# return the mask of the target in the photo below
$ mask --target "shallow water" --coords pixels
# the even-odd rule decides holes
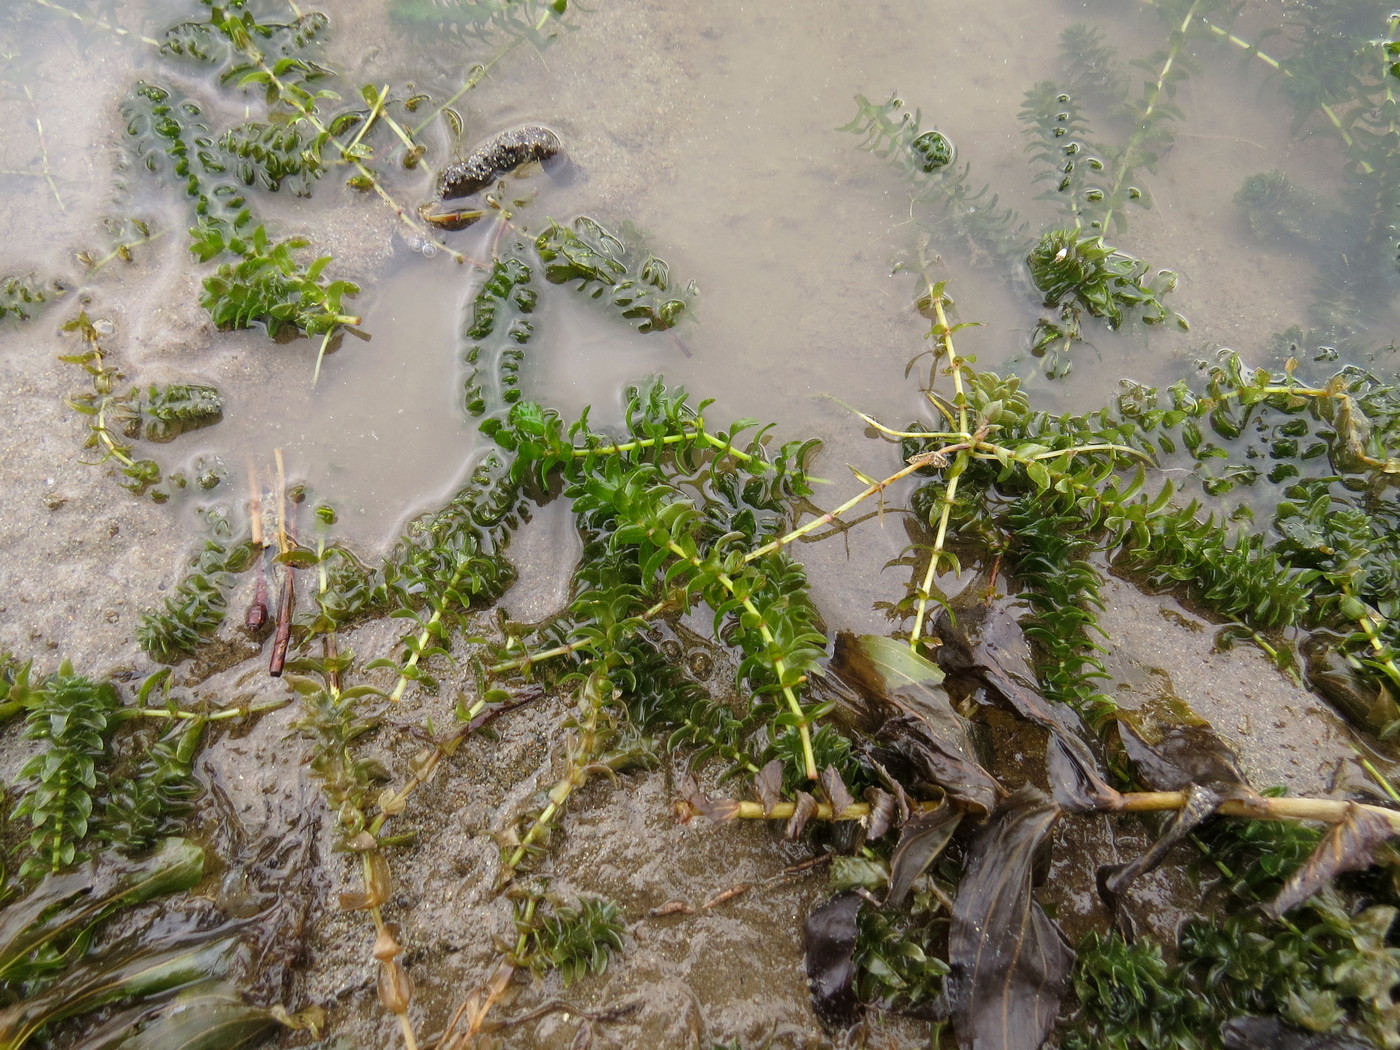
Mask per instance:
[[[1242,174],[1282,167],[1316,193],[1334,192],[1340,175],[1327,144],[1295,139],[1286,107],[1258,64],[1212,49],[1174,98],[1183,113],[1172,150],[1144,180],[1152,198],[1114,243],[1181,276],[1170,304],[1190,319],[1191,332],[1095,329],[1068,382],[1050,383],[1024,349],[1038,313],[1022,277],[989,266],[965,240],[920,231],[901,180],[845,132],[858,92],[878,102],[896,91],[1038,230],[1055,214],[1033,180],[1017,115],[1023,91],[1058,68],[1053,43],[1063,25],[1089,17],[1128,58],[1161,48],[1166,31],[1148,6],[1014,0],[975,9],[951,0],[904,3],[595,1],[548,50],[514,49],[458,105],[465,127],[459,143],[440,119],[427,126],[425,167],[382,166],[388,191],[411,208],[430,196],[433,170],[499,128],[540,121],[560,133],[577,173],[567,184],[537,173],[510,185],[529,200],[512,217],[521,233],[586,213],[612,226],[633,222],[678,278],[699,285],[696,319],[670,334],[637,334],[562,291],[545,300],[523,385],[569,418],[590,404],[595,425],[618,418],[623,384],[654,372],[718,402],[710,417],[772,420],[781,438],[820,437],[823,508],[861,489],[846,464],[879,478],[898,468],[898,447],[871,441],[849,405],[894,425],[920,413],[917,379],[903,369],[927,345],[909,264],[922,249],[958,304],[958,348],[988,369],[1023,373],[1043,408],[1100,405],[1124,378],[1167,384],[1210,348],[1232,345],[1266,368],[1269,335],[1306,319],[1314,263],[1299,249],[1251,242],[1232,199]],[[406,520],[441,503],[467,473],[481,442],[460,420],[457,334],[480,271],[434,252],[374,197],[327,175],[310,201],[259,194],[258,213],[307,239],[363,290],[351,303],[363,319],[316,368],[317,341],[215,331],[197,302],[202,268],[187,254],[185,203],[138,170],[124,169],[118,104],[134,80],[175,75],[145,41],[200,8],[173,0],[72,4],[104,21],[77,20],[38,0],[14,0],[0,19],[0,222],[7,231],[0,273],[55,275],[69,290],[31,321],[0,324],[5,423],[0,443],[0,645],[50,671],[64,657],[92,675],[152,667],[133,642],[137,616],[177,579],[208,504],[244,515],[248,469],[265,478],[280,448],[290,477],[338,510],[336,534],[369,558],[385,551]],[[553,857],[554,890],[612,895],[629,918],[629,949],[599,982],[568,994],[597,1007],[637,1002],[625,1019],[595,1025],[603,1043],[833,1045],[809,1011],[801,965],[800,920],[826,890],[821,874],[787,877],[694,918],[648,918],[648,911],[676,898],[695,905],[737,882],[762,883],[807,853],[771,844],[765,830],[676,826],[669,817],[670,770],[584,791]],[[395,903],[419,986],[422,1031],[437,1030],[465,990],[482,979],[510,925],[509,905],[491,890],[497,835],[548,779],[562,699],[503,723],[500,742],[471,748],[410,821],[422,837],[401,873]],[[1127,705],[1178,695],[1238,746],[1255,781],[1300,793],[1365,789],[1346,726],[1252,649],[1215,652],[1212,624],[1115,579],[1110,604],[1112,695]],[[171,467],[205,457],[226,475],[215,492],[157,506],[117,489],[108,467],[83,464],[84,423],[62,400],[84,391],[85,376],[55,358],[79,348],[59,327],[81,308],[112,325],[104,344],[130,382],[209,381],[225,394],[225,420],[155,451]],[[375,3],[334,3],[326,59],[347,99],[365,82],[449,97],[491,45],[406,33]],[[886,568],[910,540],[894,515],[800,552],[829,630],[890,631],[880,603],[904,593],[907,568]],[[203,775],[227,792],[248,836],[273,835],[306,781],[286,710],[209,749]],[[396,1030],[375,1002],[363,920],[327,909],[317,918],[295,1007],[319,1001],[358,1045],[387,1045]],[[502,603],[518,621],[540,620],[562,604],[576,544],[557,504],[536,515],[514,547],[522,579]],[[180,675],[210,697],[273,696],[252,643],[229,637],[221,672],[202,682],[188,665]],[[89,274],[73,262],[78,251],[104,255],[103,219],[137,212],[161,235]],[[373,745],[397,769],[416,746],[411,730],[424,714],[451,720],[447,697],[407,712]],[[501,1046],[570,1046],[578,1026],[557,1012],[502,1038]],[[185,72],[183,81],[221,123],[256,104]],[[351,868],[322,829],[325,901],[349,885]],[[371,623],[346,639],[365,658],[389,653],[399,629]],[[496,233],[484,227],[444,237],[454,250],[483,259]],[[916,1023],[895,1023],[871,1045],[917,1046],[927,1037]],[[562,993],[554,977],[516,990],[522,1011]],[[1257,2],[1241,25],[1257,29],[1288,13]],[[7,729],[0,768],[17,769],[23,746]],[[1382,302],[1372,344],[1381,345],[1396,308]],[[452,671],[446,691],[471,688],[468,673]]]

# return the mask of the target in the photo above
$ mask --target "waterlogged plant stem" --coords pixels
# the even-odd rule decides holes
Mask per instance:
[[[508,859],[506,866],[513,872],[522,863],[530,848],[542,839],[573,792],[584,784],[594,770],[594,762],[599,752],[599,733],[605,696],[612,688],[604,667],[599,665],[584,680],[581,693],[588,712],[579,727],[569,759],[569,768],[564,777],[551,788],[546,805]]]
[[[747,464],[771,470],[771,465],[734,447],[732,443],[708,432],[705,428],[703,419],[697,418],[692,427],[657,438],[646,438],[628,442],[597,446],[591,445],[574,449],[572,455],[576,458],[583,458],[593,454],[617,455],[642,449],[688,442],[698,437],[715,449]]]
[[[275,85],[280,97],[285,100],[329,142],[335,146],[343,160],[353,165],[364,181],[390,208],[397,216],[419,236],[460,263],[470,262],[468,258],[426,232],[425,228],[383,188],[373,171],[329,130],[319,118],[314,109],[300,98],[267,64],[263,52],[250,46],[245,52],[271,84]]]
[[[1261,796],[1253,799],[1226,799],[1217,810],[1222,815],[1274,821],[1307,821],[1339,823],[1346,819],[1351,806],[1355,806],[1386,821],[1394,835],[1400,836],[1400,811],[1378,806],[1326,799]],[[1105,808],[1102,812],[1148,812],[1181,810],[1189,803],[1189,795],[1184,791],[1123,793],[1117,805]],[[783,801],[766,810],[762,802],[740,801],[730,803],[725,808],[725,816],[740,819],[769,820],[789,820],[796,811],[796,803]],[[863,802],[853,803],[835,815],[829,802],[820,802],[811,815],[813,819],[846,821],[866,819],[871,813],[871,804]],[[945,802],[917,802],[911,804],[917,812],[933,812]],[[689,802],[681,801],[676,804],[684,817],[701,815]]]
[[[1187,38],[1187,31],[1197,15],[1201,0],[1194,0],[1174,33],[1163,67],[1155,83],[1149,86],[1144,98],[1143,108],[1137,115],[1137,122],[1116,163],[1113,182],[1106,199],[1107,206],[1101,220],[1101,231],[1109,231],[1112,216],[1122,202],[1126,179],[1134,168],[1134,158],[1151,130],[1155,112],[1173,67],[1178,60]]]

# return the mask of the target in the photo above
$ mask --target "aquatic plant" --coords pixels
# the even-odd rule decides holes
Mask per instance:
[[[0,278],[0,320],[13,317],[19,320],[29,320],[52,298],[61,293],[63,287],[56,285],[45,286],[31,273],[23,275],[10,275]]]
[[[217,468],[198,461],[193,480],[182,471],[165,472],[155,458],[139,457],[134,442],[141,440],[153,443],[169,442],[184,432],[214,424],[222,418],[222,403],[218,390],[204,385],[179,383],[117,392],[116,385],[123,377],[99,342],[98,323],[110,329],[108,322],[93,323],[83,310],[62,328],[79,333],[86,345],[85,352],[60,356],[60,360],[80,366],[90,377],[92,391],[67,399],[70,407],[90,420],[84,447],[100,454],[97,464],[115,462],[122,486],[135,493],[149,495],[155,502],[163,502],[192,482],[204,491],[214,487],[223,479]]]
[[[902,452],[903,464],[829,512],[812,511],[811,441],[778,442],[758,420],[715,428],[711,404],[653,379],[626,389],[623,423],[605,428],[534,399],[525,380],[545,297],[577,293],[644,332],[662,331],[690,314],[693,293],[631,235],[583,218],[525,234],[502,207],[490,257],[460,325],[463,414],[486,439],[465,483],[442,507],[411,522],[388,558],[366,564],[333,540],[334,513],[318,513],[315,541],[299,547],[290,513],[281,510],[275,563],[283,584],[271,667],[301,699],[295,725],[336,824],[351,883],[339,904],[372,922],[379,997],[411,1049],[422,1012],[394,916],[399,816],[431,801],[431,778],[494,720],[548,695],[557,706],[536,795],[502,816],[500,888],[517,901],[515,937],[442,1035],[442,1046],[466,1045],[522,966],[581,981],[622,951],[625,920],[612,901],[552,897],[549,849],[584,784],[669,759],[688,766],[675,805],[679,816],[774,820],[830,857],[835,892],[806,922],[808,966],[821,1019],[843,1025],[870,1008],[937,1012],[963,1045],[1039,1046],[1076,988],[1083,1008],[1061,1040],[1151,1045],[1215,1035],[1246,1011],[1385,1039],[1393,1018],[1387,840],[1400,824],[1394,811],[1339,801],[1256,796],[1207,726],[1170,726],[1151,743],[1103,691],[1099,613],[1110,568],[1175,592],[1278,660],[1362,696],[1365,729],[1394,734],[1397,664],[1396,382],[1384,375],[1298,363],[1252,371],[1232,352],[1164,391],[1126,385],[1114,403],[1089,412],[1040,412],[1020,383],[959,354],[948,287],[921,265],[915,305],[928,318],[931,359],[917,421],[900,429],[861,417]],[[195,253],[220,267],[204,284],[213,320],[332,335],[352,289],[254,219],[255,193],[309,191],[343,161],[354,184],[388,200],[368,134],[386,129],[415,161],[417,145],[397,117],[419,105],[375,86],[341,108],[316,57],[327,20],[259,21],[256,6],[232,1],[164,35],[166,56],[199,63],[227,87],[256,89],[272,116],[216,131],[201,105],[164,86],[139,86],[127,105],[136,155],[190,198]],[[852,129],[911,184],[916,215],[970,254],[1022,265],[1046,308],[1038,349],[1061,361],[1089,316],[1109,326],[1179,320],[1163,302],[1173,278],[1107,243],[1180,116],[1170,96],[1219,3],[1172,1],[1167,47],[1153,57],[1124,142],[1091,147],[1087,107],[1119,94],[1112,53],[1088,33],[1086,68],[1026,100],[1034,153],[1065,213],[1039,239],[987,189],[977,190],[948,140],[897,102],[860,105]],[[1189,927],[1170,965],[1158,945],[1101,931],[1073,952],[1032,891],[1037,863],[1061,820],[1127,820],[1129,812],[1161,812],[1169,823],[1154,847],[1099,880],[1115,920],[1128,930],[1128,885],[1191,834],[1230,883],[1227,921]],[[792,547],[892,493],[916,478],[911,580],[893,600],[898,638],[829,638]],[[39,847],[48,871],[78,857],[85,835],[148,843],[184,803],[203,712],[168,710],[186,726],[108,770],[90,741],[127,709],[157,718],[149,689],[68,746],[75,774],[46,796],[39,766],[29,795],[58,813],[78,785],[107,775],[114,803],[104,830],[44,819]],[[196,656],[221,625],[234,576],[265,561],[259,509],[250,540],[216,533],[171,595],[143,616],[137,638],[158,661]],[[584,547],[564,610],[539,625],[488,615],[513,579],[509,542],[536,506],[565,500]],[[123,427],[161,436],[211,416],[212,396],[186,384],[118,398],[90,324],[95,446],[134,468]],[[542,43],[567,4],[401,2],[400,19],[485,32]],[[975,616],[941,588],[966,582],[965,566],[1017,591],[1027,663],[1009,659],[971,630]],[[975,690],[1044,749],[1011,771],[984,768],[963,694]],[[718,688],[664,643],[684,616],[731,668]],[[339,640],[340,631],[388,613],[405,628],[363,662]],[[26,668],[0,660],[1,703],[32,713],[44,706]],[[404,726],[415,742],[382,762],[366,744],[387,722]],[[451,681],[455,723],[412,720]],[[1257,838],[1255,861],[1216,836],[1228,816]],[[1293,818],[1323,821],[1329,830],[1312,837],[1251,830]],[[314,574],[313,596],[297,614],[294,582]]]

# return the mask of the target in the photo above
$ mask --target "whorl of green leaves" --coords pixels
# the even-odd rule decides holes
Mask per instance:
[[[222,419],[222,397],[216,388],[199,384],[173,383],[162,386],[152,384],[146,390],[134,389],[121,400],[121,406],[129,415],[117,418],[128,437],[144,436],[146,440],[160,442],[169,441],[183,433],[215,424]]]
[[[1072,506],[1073,501],[1025,496],[1013,503],[1005,515],[1009,554],[1016,578],[1024,589],[1021,595],[1033,612],[1021,621],[1025,636],[1036,649],[1037,669],[1047,699],[1068,704],[1089,723],[1098,727],[1117,707],[1095,684],[1108,676],[1096,654],[1104,652],[1105,633],[1098,627],[1096,614],[1102,607],[1100,574],[1087,558],[1096,546],[1095,531]]]
[[[1227,911],[1223,919],[1194,919],[1183,926],[1169,964],[1160,946],[1142,937],[1129,944],[1117,934],[1090,934],[1080,946],[1073,979],[1081,1008],[1060,1045],[1077,1050],[1109,1045],[1139,1050],[1169,1047],[1185,1050],[1220,1050],[1222,1025],[1240,1016],[1276,1017],[1304,1031],[1325,1032],[1378,1047],[1395,1047],[1400,1011],[1392,992],[1400,980],[1400,952],[1389,938],[1396,909],[1382,905],[1367,906],[1365,892],[1353,903],[1332,887],[1298,905],[1279,921],[1270,920],[1260,907],[1311,854],[1320,838],[1316,829],[1272,822],[1220,821],[1204,827],[1202,873],[1221,873]]]
[[[1077,227],[1046,232],[1027,257],[1030,275],[1046,307],[1060,308],[1059,321],[1042,321],[1033,340],[1033,350],[1043,352],[1054,343],[1067,338],[1078,340],[1080,310],[1103,320],[1110,329],[1119,329],[1126,317],[1134,316],[1149,325],[1172,321],[1185,330],[1186,320],[1163,305],[1162,298],[1176,287],[1176,274],[1165,269],[1148,278],[1149,265],[1104,243],[1102,236]]]
[[[226,159],[213,141],[199,105],[171,88],[139,81],[121,106],[132,148],[140,165],[162,179],[172,175],[183,185],[186,196],[194,202],[195,214],[202,219],[232,217],[244,206],[244,197],[233,182],[223,178]]]
[[[322,42],[329,24],[327,16],[319,12],[309,12],[287,23],[257,21],[246,0],[226,0],[218,5],[209,2],[210,18],[205,21],[181,23],[166,31],[161,46],[162,54],[184,57],[215,69],[220,80],[226,83],[241,78],[258,69],[258,58],[270,65],[281,65],[283,72],[293,68],[307,69],[318,75],[325,74],[309,60]]]
[[[1102,200],[1104,195],[1103,176],[1106,167],[1089,140],[1089,125],[1074,96],[1043,80],[1027,91],[1020,117],[1032,139],[1026,148],[1036,163],[1044,168],[1033,177],[1038,182],[1049,182],[1053,188],[1040,196],[1059,202],[1070,217],[1078,216],[1089,205]]]
[[[522,500],[520,481],[511,475],[509,460],[493,450],[476,467],[470,480],[441,510],[411,522],[384,567],[384,590],[396,616],[413,621],[417,629],[405,636],[406,651],[404,661],[373,661],[370,666],[394,666],[402,677],[435,688],[436,681],[421,661],[446,654],[452,632],[471,611],[481,608],[498,598],[515,579],[515,570],[504,555],[505,544],[518,522],[517,512]]]
[[[464,382],[464,405],[468,417],[479,417],[505,408],[520,400],[519,367],[535,325],[529,316],[535,309],[537,294],[531,286],[532,269],[520,256],[523,246],[517,244],[494,263],[479,292],[472,302],[463,327],[464,359],[468,369]]]
[[[235,574],[248,567],[254,555],[252,545],[247,543],[226,544],[210,538],[192,561],[192,570],[179,581],[172,595],[163,599],[159,606],[142,614],[137,629],[137,640],[148,655],[160,662],[172,663],[193,653],[223,622],[227,611],[227,595],[233,584]]]
[[[310,196],[312,185],[322,172],[323,166],[313,147],[313,139],[295,124],[276,124],[248,122],[229,129],[218,140],[219,147],[227,156],[226,169],[246,185],[258,185],[270,191],[278,191],[285,181],[296,196]]]
[[[22,321],[29,319],[53,297],[63,290],[56,284],[43,285],[32,273],[23,275],[8,275],[0,278],[0,320],[12,317]]]
[[[558,969],[566,987],[586,974],[600,974],[606,970],[610,953],[622,951],[622,935],[625,929],[616,903],[602,898],[580,898],[578,905],[558,907],[550,914],[521,925],[527,943],[523,958],[536,971]]]
[[[22,793],[13,813],[16,819],[27,819],[31,829],[28,840],[29,854],[20,867],[21,878],[29,878],[62,869],[88,857],[78,849],[87,835],[95,799],[105,787],[105,777],[98,771],[121,699],[111,682],[98,683],[73,673],[71,666],[64,662],[58,673],[36,690],[28,705],[25,737],[44,742],[44,748],[21,768]]]
[[[747,742],[752,730],[748,719],[736,716],[731,708],[685,674],[648,642],[638,638],[626,646],[626,658],[614,673],[631,721],[644,731],[670,728],[667,745],[671,749],[694,748],[694,764],[716,755],[736,770],[759,768],[760,763]],[[607,593],[612,587],[594,565],[604,565],[589,558],[586,550],[579,574],[588,576],[587,593],[596,594]],[[602,572],[616,571],[617,565],[606,565]]]
[[[696,293],[693,281],[682,288],[673,288],[668,265],[654,255],[624,241],[591,218],[579,216],[569,229],[553,222],[537,239],[536,244],[546,279],[557,285],[577,281],[576,289],[605,304],[612,312],[634,324],[641,332],[673,328],[691,306]]]
[[[302,658],[294,665],[296,672],[314,672],[322,681],[297,673],[288,679],[301,698],[302,712],[293,727],[309,740],[311,752],[309,768],[321,782],[330,809],[338,815],[338,832],[344,840],[351,838],[364,828],[366,811],[374,799],[377,784],[388,778],[388,773],[378,761],[356,753],[353,742],[378,726],[378,714],[366,705],[366,698],[383,695],[370,686],[356,686],[346,689],[334,688],[324,683],[349,671],[353,662],[351,654],[343,653],[332,659],[322,660]]]
[[[143,748],[125,776],[108,778],[98,833],[102,839],[128,854],[149,848],[161,837],[178,832],[180,819],[191,811],[204,789],[191,772],[207,722],[201,718],[175,720],[168,732],[148,748]]]
[[[971,162],[960,165],[929,164],[926,133],[921,127],[922,111],[909,112],[897,95],[879,106],[858,94],[856,118],[838,130],[851,132],[861,137],[860,148],[886,160],[910,185],[916,207],[922,210],[914,216],[930,227],[965,236],[987,257],[989,264],[1012,268],[1028,250],[1026,225],[1010,206],[1003,206],[987,184],[975,189],[970,181]]]
[[[340,325],[358,323],[358,318],[345,314],[344,297],[359,294],[358,286],[346,280],[325,280],[322,275],[332,260],[326,255],[305,265],[293,253],[307,246],[307,240],[293,237],[273,243],[262,224],[244,232],[251,219],[245,210],[230,225],[226,223],[203,223],[194,229],[192,251],[203,261],[225,254],[239,256],[236,260],[221,264],[215,274],[204,279],[201,301],[216,325],[225,329],[247,328],[260,323],[273,340],[288,326],[309,335],[325,335]]]

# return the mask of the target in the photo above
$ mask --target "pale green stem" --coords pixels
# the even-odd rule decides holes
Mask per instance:
[[[946,486],[937,530],[929,561],[916,602],[916,615],[909,642],[911,650],[917,652],[930,600],[931,591],[938,568],[942,558],[947,528],[960,476],[960,474],[950,478]]]
[[[894,474],[881,481],[872,482],[864,490],[835,509],[824,514],[778,538],[748,553],[744,560],[750,562],[774,552],[823,526],[836,521],[842,515],[868,498],[882,491],[895,482],[927,465],[921,461],[906,466]]]

